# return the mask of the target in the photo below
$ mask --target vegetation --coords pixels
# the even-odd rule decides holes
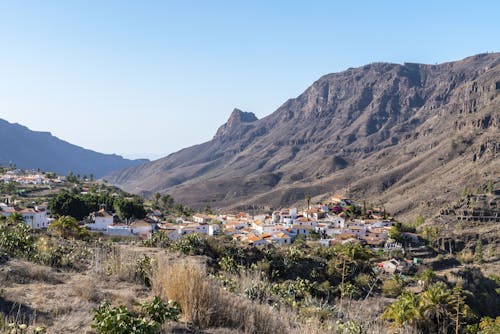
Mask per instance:
[[[78,221],[74,218],[70,216],[63,216],[58,219],[50,224],[49,231],[53,231],[55,233],[59,236],[65,238],[69,238],[69,237],[82,239],[86,238],[90,235],[87,230],[81,226],[79,226]]]
[[[94,322],[92,326],[98,333],[109,334],[154,334],[158,333],[161,325],[168,320],[177,320],[179,311],[174,302],[164,303],[160,298],[155,297],[153,301],[141,303],[139,312],[130,311],[126,306],[121,305],[113,308],[108,302],[104,302],[98,307],[93,310],[93,318]]]
[[[95,331],[99,333],[168,333],[168,323],[180,319],[196,330],[226,328],[232,332],[259,333],[352,333],[385,332],[391,326],[395,331],[441,333],[455,332],[456,327],[462,333],[497,333],[500,321],[497,312],[499,280],[484,277],[479,269],[467,266],[445,277],[425,266],[416,274],[390,275],[377,271],[377,263],[396,255],[351,243],[322,247],[308,238],[283,247],[271,245],[260,248],[243,245],[224,235],[209,237],[198,234],[190,234],[176,241],[171,240],[163,233],[155,233],[150,239],[143,241],[119,238],[105,238],[87,232],[77,221],[104,206],[124,219],[144,217],[148,206],[159,210],[175,223],[175,217],[192,214],[192,210],[175,202],[172,196],[155,194],[149,202],[101,185],[90,185],[77,176],[78,186],[70,190],[62,190],[50,199],[50,207],[58,216],[47,231],[35,231],[25,225],[21,215],[15,213],[5,218],[0,216],[0,263],[21,261],[34,269],[0,271],[0,284],[9,284],[9,279],[24,283],[33,281],[53,284],[56,288],[44,286],[52,294],[63,282],[68,285],[73,276],[81,274],[82,280],[74,285],[72,293],[84,303],[72,305],[75,310],[84,306]],[[393,239],[404,243],[404,233],[418,230],[431,247],[438,240],[439,230],[426,224],[420,215],[412,225],[396,224],[390,232]],[[0,296],[1,313],[5,324],[26,325],[28,329],[36,328],[35,321],[28,319],[10,321],[6,310],[14,309],[9,298]],[[487,264],[487,246],[482,239],[466,249],[470,252],[467,261]],[[372,208],[365,203],[362,209],[352,205],[344,210],[351,216],[368,215]],[[117,291],[132,291],[133,296],[117,297]],[[20,302],[20,310],[27,307]]]

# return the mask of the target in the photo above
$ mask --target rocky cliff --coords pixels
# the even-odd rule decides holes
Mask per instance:
[[[259,120],[252,114],[235,109],[226,124],[221,126],[211,141],[182,150],[157,161],[110,174],[106,177],[109,181],[135,193],[150,194],[154,192],[168,193],[178,200],[194,206],[235,207],[290,204],[302,200],[306,194],[317,196],[340,192],[356,197],[365,197],[382,202],[391,210],[399,213],[436,211],[445,203],[459,194],[465,186],[475,187],[498,178],[499,163],[500,83],[500,53],[476,55],[460,61],[433,65],[407,63],[403,64],[376,63],[323,76],[296,98],[288,100],[272,114]]]

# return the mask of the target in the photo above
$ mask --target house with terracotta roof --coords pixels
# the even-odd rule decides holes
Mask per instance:
[[[29,208],[23,209],[18,211],[23,217],[25,223],[32,228],[35,229],[47,228],[48,226],[48,220],[46,210],[35,207],[36,208]]]
[[[284,245],[291,244],[293,240],[291,236],[285,233],[281,232],[279,233],[271,234],[271,239],[273,243],[280,245]]]
[[[48,227],[49,220],[47,216],[46,208],[42,206],[33,208],[26,208],[10,207],[4,203],[0,203],[0,214],[7,217],[14,213],[19,213],[23,217],[24,223],[34,229],[40,229]]]
[[[246,235],[244,239],[242,239],[250,245],[258,247],[267,245],[268,243],[269,245],[269,241],[261,237],[251,233],[247,235]]]

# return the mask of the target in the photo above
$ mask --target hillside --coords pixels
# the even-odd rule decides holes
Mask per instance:
[[[149,161],[144,159],[136,160],[130,160],[114,154],[104,154],[93,151],[71,144],[56,137],[47,132],[41,132],[33,131],[19,124],[13,124],[1,119],[0,120],[0,165],[6,165],[13,162],[17,167],[27,169],[35,169],[39,168],[45,171],[52,171],[64,175],[71,171],[75,174],[88,175],[92,174],[96,177],[100,177],[112,171],[138,165]]]
[[[226,124],[221,126],[212,140],[177,152],[159,160],[106,175],[108,180],[130,192],[148,194],[155,192],[168,193],[180,201],[198,207],[208,204],[214,207],[241,207],[257,205],[286,205],[302,200],[307,193],[318,197],[333,192],[380,201],[397,214],[435,214],[443,204],[456,199],[465,186],[476,188],[498,178],[499,123],[500,119],[500,53],[478,55],[459,61],[436,65],[376,63],[323,76],[296,98],[288,100],[272,114],[259,120],[252,114],[235,109]]]

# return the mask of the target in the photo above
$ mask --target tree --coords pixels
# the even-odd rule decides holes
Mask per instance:
[[[435,272],[431,269],[425,269],[420,275],[420,279],[423,283],[424,284],[424,288],[426,288],[435,281],[437,276],[436,276]]]
[[[120,198],[114,201],[114,208],[119,217],[123,220],[133,218],[141,219],[146,216],[146,212],[144,206],[142,202],[138,200]]]
[[[12,214],[7,217],[6,222],[9,225],[15,225],[19,223],[24,223],[24,219],[22,215],[21,214],[17,212],[13,212]]]
[[[86,216],[92,211],[81,197],[77,194],[66,191],[60,191],[56,196],[50,199],[49,204],[49,208],[51,212],[57,215],[64,216],[70,216],[74,217],[78,220],[82,219]]]
[[[401,241],[402,239],[402,228],[401,223],[395,223],[391,228],[389,232],[389,237],[395,240],[396,241]]]
[[[74,218],[70,216],[63,216],[58,219],[49,225],[49,231],[53,231],[61,237],[66,238],[70,237],[77,238],[82,238],[87,236],[88,232],[82,227],[78,225],[78,221]]]
[[[70,171],[66,178],[67,182],[72,183],[77,183],[79,182],[78,177],[73,174],[74,173]]]
[[[206,214],[213,214],[212,207],[211,209],[210,205],[206,204],[203,210],[203,212]]]
[[[168,211],[173,208],[174,204],[174,200],[170,195],[166,194],[161,197],[162,207],[163,209]]]
[[[436,332],[447,325],[453,317],[453,298],[451,293],[444,282],[438,282],[428,287],[429,288],[420,295],[419,307],[427,323],[427,329],[432,332]]]
[[[383,314],[382,318],[393,322],[393,327],[399,328],[405,325],[414,325],[423,318],[419,310],[419,300],[418,296],[410,292],[404,291],[393,304],[389,305]]]
[[[475,254],[476,261],[479,263],[483,263],[483,256],[482,241],[480,237],[476,242],[474,256]]]
[[[23,223],[15,223],[17,224],[10,225],[4,224],[0,225],[0,248],[2,248],[11,254],[24,256],[28,257],[32,255],[34,251],[34,246],[35,238],[32,234],[32,229],[27,225]]]
[[[161,194],[157,192],[153,194],[154,203],[155,205],[159,205],[159,201],[161,197]]]

